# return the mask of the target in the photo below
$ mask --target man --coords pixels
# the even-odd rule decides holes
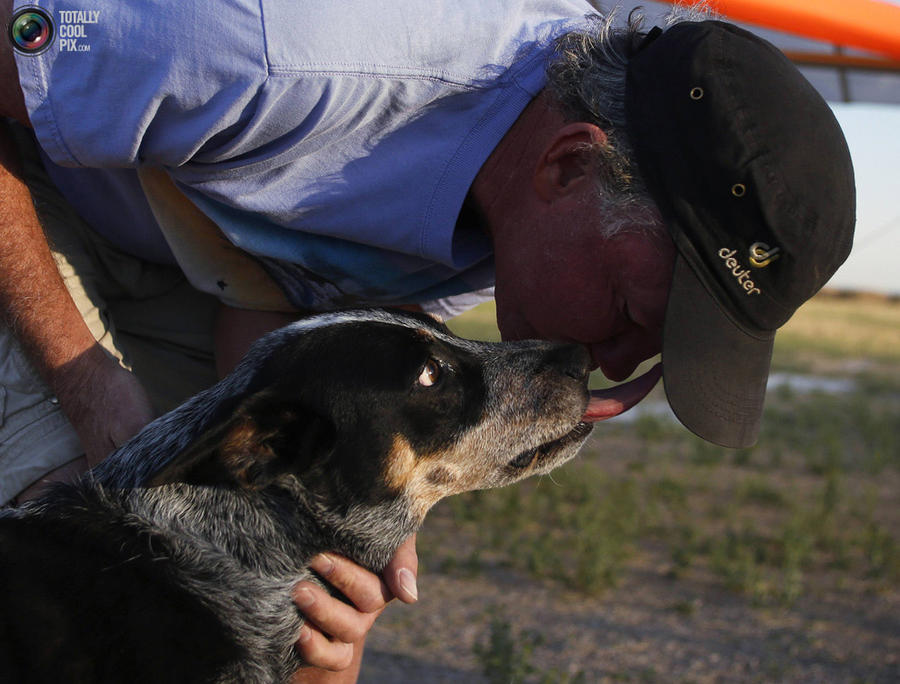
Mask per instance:
[[[211,381],[212,346],[220,372],[227,370],[254,337],[306,311],[360,304],[410,305],[436,312],[456,310],[459,296],[495,285],[499,327],[506,338],[540,337],[582,342],[608,378],[624,381],[640,362],[663,350],[667,396],[681,421],[703,437],[728,446],[745,446],[756,439],[774,332],[834,271],[849,251],[854,215],[852,170],[842,136],[825,103],[774,48],[727,24],[677,21],[667,30],[614,32],[580,0],[470,2],[427,5],[413,1],[342,3],[290,2],[43,3],[43,14],[4,2],[15,50],[3,46],[0,99],[4,115],[33,127],[53,179],[91,228],[69,214],[41,174],[28,139],[4,137],[0,200],[0,291],[8,321],[42,379],[39,420],[28,422],[28,451],[10,435],[0,461],[9,499],[35,480],[58,478],[94,463],[192,386]],[[311,587],[298,588],[296,602],[321,630],[307,630],[298,646],[309,662],[355,679],[365,633],[387,598],[415,601],[415,552],[408,543],[380,580],[338,558],[322,559],[322,569],[359,609],[355,611]],[[610,415],[640,399],[647,382],[620,386],[609,393]],[[44,443],[68,448],[33,449],[37,424],[46,424]],[[67,171],[56,164],[129,170]],[[29,203],[32,195],[42,215],[43,231]],[[42,232],[57,243],[51,253]]]

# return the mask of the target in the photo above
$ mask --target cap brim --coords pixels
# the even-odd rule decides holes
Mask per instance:
[[[719,307],[683,257],[678,255],[666,312],[663,345],[663,378],[668,402],[681,423],[703,439],[723,446],[738,448],[750,446],[756,442],[759,431],[774,340],[775,331],[750,332],[738,326],[728,314]]]

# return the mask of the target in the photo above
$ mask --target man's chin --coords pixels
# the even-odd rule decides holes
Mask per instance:
[[[589,345],[589,349],[592,359],[592,370],[599,370],[609,380],[615,382],[622,382],[629,378],[637,368],[637,364],[633,365],[618,365],[610,364],[604,361],[598,352],[595,345]]]

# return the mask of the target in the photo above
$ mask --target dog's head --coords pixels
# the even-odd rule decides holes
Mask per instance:
[[[464,491],[505,485],[533,474],[547,472],[573,456],[592,429],[583,419],[589,400],[587,385],[590,358],[581,346],[539,342],[489,343],[460,339],[429,316],[365,310],[310,318],[271,334],[255,346],[234,374],[242,379],[237,397],[218,391],[218,408],[186,448],[152,477],[151,484],[180,481],[262,489],[294,478],[320,497],[370,503],[403,497],[418,520],[440,498]]]

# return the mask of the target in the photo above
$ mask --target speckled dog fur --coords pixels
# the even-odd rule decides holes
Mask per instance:
[[[0,514],[0,581],[4,587],[0,640],[0,670],[17,682],[280,682],[301,665],[293,648],[303,619],[290,599],[292,585],[315,576],[306,565],[319,551],[339,552],[378,573],[440,498],[469,490],[501,486],[537,473],[545,473],[573,456],[591,430],[581,419],[588,401],[586,352],[578,346],[532,342],[494,344],[462,340],[426,315],[367,310],[327,314],[300,321],[260,339],[231,375],[156,421],[74,485],[58,485],[42,499]]]

